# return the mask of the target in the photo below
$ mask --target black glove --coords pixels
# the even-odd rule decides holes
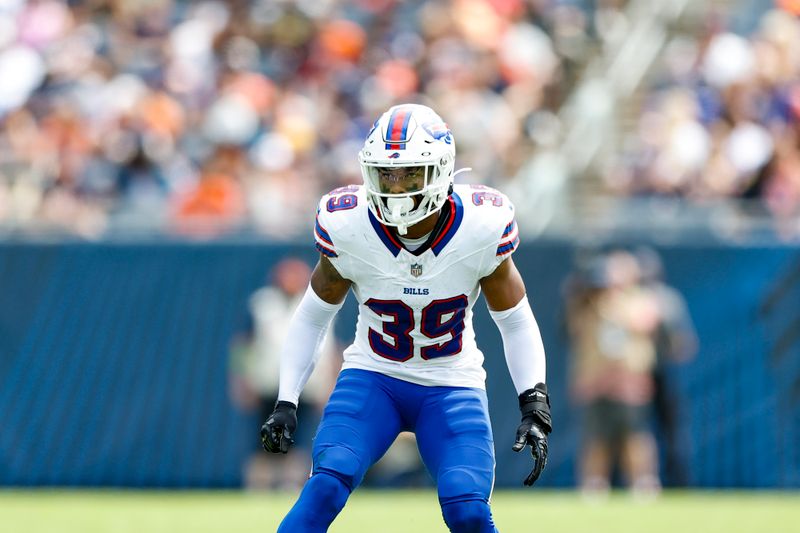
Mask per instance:
[[[278,401],[274,410],[261,428],[261,438],[263,447],[267,452],[287,454],[290,446],[294,443],[293,437],[297,426],[296,406],[293,403],[285,401]]]
[[[531,486],[538,478],[546,465],[548,452],[547,435],[552,431],[549,398],[546,385],[540,382],[533,388],[525,391],[519,395],[519,402],[522,420],[517,430],[515,443],[512,448],[515,452],[521,451],[526,445],[530,445],[532,456],[534,460],[534,466],[531,472],[524,481],[524,485]]]

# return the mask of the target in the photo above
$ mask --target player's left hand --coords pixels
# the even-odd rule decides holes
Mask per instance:
[[[286,454],[291,446],[294,442],[293,438],[297,425],[296,407],[293,403],[285,401],[278,401],[272,413],[261,428],[261,438],[263,448],[268,452]]]
[[[534,464],[533,469],[523,482],[525,486],[531,486],[539,477],[546,465],[548,453],[547,435],[552,431],[549,398],[545,384],[539,383],[532,389],[527,390],[518,396],[522,415],[522,420],[517,430],[515,443],[512,448],[514,452],[518,452],[524,449],[526,445],[530,446]]]
[[[523,482],[525,486],[531,486],[538,478],[546,465],[548,452],[547,437],[543,430],[537,424],[523,422],[519,427],[517,431],[516,441],[512,448],[515,452],[519,452],[524,448],[526,444],[531,446],[531,454],[534,460],[534,466],[531,472]]]

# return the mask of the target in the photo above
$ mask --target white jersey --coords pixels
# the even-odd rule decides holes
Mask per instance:
[[[442,209],[447,213],[447,221],[431,244],[412,253],[402,247],[395,234],[380,223],[369,210],[363,189],[360,185],[340,188],[323,197],[319,206],[315,234],[317,248],[328,258],[343,278],[350,280],[359,308],[355,341],[345,350],[343,368],[365,369],[422,385],[485,388],[484,354],[477,348],[472,322],[472,308],[480,293],[479,281],[490,273],[517,248],[519,241],[513,206],[506,196],[493,189],[476,185],[457,185]]]

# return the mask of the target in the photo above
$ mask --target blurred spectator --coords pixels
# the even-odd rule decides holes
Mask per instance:
[[[644,247],[634,250],[641,269],[642,287],[652,292],[657,302],[660,318],[655,340],[656,352],[656,364],[653,372],[654,386],[654,407],[664,446],[664,485],[686,487],[691,482],[687,454],[691,441],[691,437],[680,422],[685,414],[682,409],[681,397],[676,392],[670,380],[669,368],[676,363],[683,363],[693,358],[698,351],[698,341],[695,329],[684,298],[676,289],[666,284],[663,278],[663,265],[657,252],[651,248]]]
[[[656,495],[660,490],[656,443],[650,427],[654,386],[652,373],[656,363],[655,337],[661,318],[658,301],[652,291],[640,285],[641,272],[635,256],[627,252],[619,250],[594,258],[570,285],[567,297],[567,318],[572,347],[571,388],[573,396],[582,409],[584,434],[579,461],[579,486],[586,495],[605,495],[611,486],[614,467],[618,464],[627,484],[638,495]]]
[[[233,339],[231,347],[231,392],[233,401],[246,412],[255,413],[258,421],[252,427],[253,453],[245,466],[244,474],[245,486],[249,489],[296,489],[302,486],[311,468],[310,456],[312,439],[328,397],[332,390],[340,362],[331,337],[323,343],[323,353],[300,400],[298,410],[299,423],[294,446],[286,458],[264,454],[258,436],[258,429],[273,410],[277,400],[280,351],[284,343],[288,323],[309,282],[311,271],[306,263],[297,259],[284,259],[273,268],[269,284],[255,292],[250,298],[249,307],[250,324]]]
[[[301,231],[321,192],[361,180],[353,146],[361,142],[376,111],[401,101],[424,101],[453,117],[461,165],[474,168],[476,181],[489,184],[512,179],[536,147],[526,125],[538,110],[556,111],[587,54],[591,22],[577,2],[512,0],[310,1],[151,0],[147,2],[95,0],[11,0],[0,7],[0,226],[30,230],[66,230],[92,239],[113,228],[144,227],[209,237],[247,227],[283,239]],[[618,12],[619,2],[603,2],[603,12]]]
[[[590,58],[603,53],[613,57],[632,27],[627,0],[446,0],[382,1],[156,0],[137,2],[130,0],[12,0],[0,6],[0,190],[0,227],[27,231],[58,230],[96,239],[109,231],[140,227],[209,237],[245,229],[284,239],[301,232],[321,192],[362,180],[353,152],[371,126],[367,118],[395,103],[417,101],[442,109],[459,141],[459,164],[474,170],[459,179],[503,186],[523,199],[538,198],[545,205],[567,188],[568,165],[560,158],[562,127],[542,143],[542,116],[559,120],[561,108]],[[782,235],[800,238],[800,23],[795,2],[782,0],[764,12],[757,27],[748,23],[737,34],[715,10],[693,35],[674,34],[641,95],[645,105],[622,147],[600,171],[610,192],[623,196],[675,197],[702,204],[738,199],[748,213],[771,215]],[[235,173],[215,170],[219,152],[239,154]]]
[[[658,73],[643,93],[645,103],[637,128],[630,132],[615,165],[610,165],[605,177],[609,189],[617,194],[679,197],[702,203],[731,199],[747,200],[744,213],[774,216],[779,232],[790,238],[800,237],[800,226],[797,222],[800,211],[800,105],[800,52],[800,21],[796,14],[796,3],[780,1],[777,9],[764,10],[755,31],[748,35],[739,34],[726,28],[717,12],[712,11],[701,31],[691,35],[679,34],[673,37],[661,57]]]
[[[243,171],[244,154],[237,146],[218,146],[214,154],[201,171],[199,182],[183,195],[175,199],[176,227],[183,232],[207,235],[228,229],[236,224],[241,222],[244,216],[244,199],[240,184]]]

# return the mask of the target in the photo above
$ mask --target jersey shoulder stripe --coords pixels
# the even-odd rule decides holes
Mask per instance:
[[[511,219],[513,220],[511,222],[507,224],[501,237],[501,238],[505,238],[509,236],[513,231],[516,231],[516,224],[515,220]]]
[[[519,244],[519,239],[517,236],[514,240],[502,243],[497,249],[496,256],[503,256],[512,253],[516,249]]]
[[[512,253],[518,247],[520,240],[516,222],[513,218],[512,221],[507,224],[501,237],[501,242],[497,248],[496,255],[499,256],[503,256]]]
[[[318,241],[322,241],[322,243],[333,247],[333,242],[328,231],[324,229],[319,219],[319,214],[317,214],[315,225],[315,236]]]
[[[338,254],[331,249],[327,247],[316,242],[315,246],[319,252],[330,258],[337,258]]]
[[[333,241],[328,232],[321,224],[319,218],[319,210],[315,222],[314,237],[315,235],[315,246],[319,251],[328,257],[338,257]]]

